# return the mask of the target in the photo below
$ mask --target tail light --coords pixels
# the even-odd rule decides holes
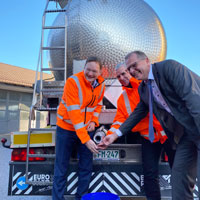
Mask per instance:
[[[44,154],[44,150],[40,148],[36,148],[35,150],[34,148],[34,153],[32,154]],[[43,157],[35,157],[35,159],[34,157],[35,161],[43,161],[47,159]]]
[[[165,162],[168,162],[168,157],[166,153],[165,152],[165,157],[164,158]]]
[[[168,157],[166,153],[166,152],[163,151],[161,155],[161,161],[164,162],[168,162]]]
[[[11,161],[26,161],[27,151],[26,149],[13,149],[11,157]],[[32,149],[32,147],[29,151],[29,154],[44,154],[44,150],[35,148],[36,149]],[[47,158],[41,157],[29,157],[29,161],[45,161],[46,159]]]

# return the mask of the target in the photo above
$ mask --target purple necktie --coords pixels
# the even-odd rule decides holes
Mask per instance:
[[[152,144],[154,140],[154,135],[153,120],[153,97],[151,84],[151,80],[148,80],[147,83],[149,95],[149,139],[151,142]]]

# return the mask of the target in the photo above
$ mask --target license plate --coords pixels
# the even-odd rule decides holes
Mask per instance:
[[[98,154],[94,154],[94,160],[119,160],[119,150],[99,150],[99,153]]]

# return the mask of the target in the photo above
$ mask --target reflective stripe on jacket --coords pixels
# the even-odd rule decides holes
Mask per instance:
[[[117,112],[112,125],[107,134],[111,134],[116,131],[125,120],[126,120],[136,107],[140,100],[140,98],[138,92],[139,81],[134,78],[131,78],[130,81],[132,88],[127,87],[123,87],[124,90],[118,99],[117,104]],[[132,132],[140,132],[141,136],[149,140],[148,133],[149,115],[148,115],[138,123],[132,130]],[[159,122],[156,118],[157,117],[153,116],[153,125],[156,133],[154,135],[155,137],[154,142],[161,141],[159,142],[164,143],[167,138],[167,137]]]
[[[84,143],[90,140],[90,136],[89,136],[86,128],[91,121],[95,122],[96,126],[99,126],[98,117],[101,110],[102,105],[102,101],[105,89],[104,79],[100,75],[97,80],[98,84],[94,89],[91,85],[90,82],[85,79],[84,72],[82,71],[68,78],[65,85],[63,95],[57,113],[57,125],[66,130],[75,131],[82,143]]]

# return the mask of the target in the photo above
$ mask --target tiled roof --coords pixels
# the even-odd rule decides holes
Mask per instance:
[[[5,83],[18,85],[32,87],[32,86],[35,82],[35,76],[36,72],[33,70],[28,69],[11,65],[3,63],[0,63],[0,83]],[[53,80],[53,75],[51,74],[43,73],[43,79],[48,79]],[[38,73],[38,80],[40,77],[40,73]]]

